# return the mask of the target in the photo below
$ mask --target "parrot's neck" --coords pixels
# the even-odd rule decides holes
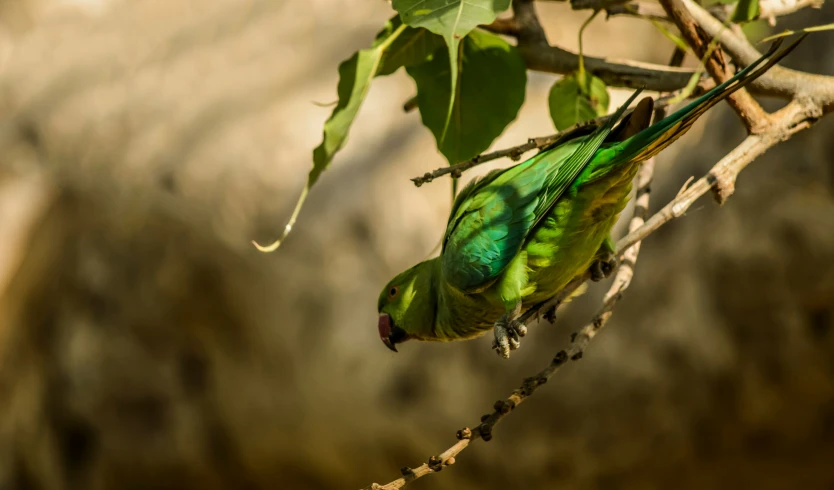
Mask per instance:
[[[404,328],[410,337],[425,340],[438,340],[435,332],[439,295],[440,261],[438,257],[423,262],[415,266],[414,282],[412,288],[415,293],[408,309],[408,322],[404,321],[400,326]]]
[[[466,294],[450,285],[441,276],[439,266],[435,274],[439,279],[436,283],[438,299],[434,329],[435,339],[441,341],[451,341],[476,337],[490,330],[493,321],[500,316],[501,311],[496,312],[494,307],[481,295]]]

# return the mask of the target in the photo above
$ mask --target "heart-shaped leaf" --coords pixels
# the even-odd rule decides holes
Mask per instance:
[[[446,102],[452,97],[449,81],[451,77],[448,56],[445,50],[439,50],[429,62],[406,69],[417,85],[417,101],[423,122],[434,134],[439,149],[451,164],[472,158],[483,152],[517,115],[525,97],[526,77],[526,66],[516,48],[497,36],[480,30],[474,30],[462,42],[459,85],[452,109],[452,116],[448,123]]]
[[[385,50],[381,64],[376,75],[382,76],[391,74],[401,67],[413,66],[427,61],[434,52],[444,45],[444,41],[442,37],[422,28],[407,27],[405,31]],[[388,32],[399,27],[402,23],[399,16],[394,16],[389,22],[385,29],[378,34],[377,39],[386,36]]]
[[[548,100],[551,118],[557,130],[561,131],[581,122],[587,121],[608,113],[609,97],[605,81],[586,72],[584,83],[580,83],[578,72],[565,76],[554,84],[550,91]]]
[[[511,0],[393,0],[392,5],[395,10],[400,13],[403,22],[410,26],[424,28],[443,37],[448,47],[448,61],[451,67],[450,76],[450,94],[457,94],[459,42],[478,25],[493,23],[497,14],[509,9]],[[446,116],[440,139],[444,140],[449,127],[454,109],[455,100],[449,100]]]

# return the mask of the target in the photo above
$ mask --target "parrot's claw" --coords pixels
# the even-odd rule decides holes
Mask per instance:
[[[502,357],[506,359],[510,357],[510,351],[520,348],[520,338],[526,335],[527,331],[527,327],[517,320],[508,321],[507,316],[503,315],[495,324],[494,329],[495,338],[493,344],[493,349]]]
[[[597,282],[603,280],[611,276],[611,275],[618,266],[618,261],[615,255],[605,259],[598,259],[590,266],[591,280]]]

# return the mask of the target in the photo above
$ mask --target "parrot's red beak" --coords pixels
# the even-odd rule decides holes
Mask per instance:
[[[393,331],[391,317],[385,313],[381,313],[379,316],[379,321],[378,326],[380,338],[387,347],[394,352],[398,352],[392,339],[392,335]]]

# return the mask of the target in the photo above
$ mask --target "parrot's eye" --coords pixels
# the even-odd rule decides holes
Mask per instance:
[[[399,289],[398,286],[393,286],[388,290],[389,299],[391,299],[395,298],[398,293]]]

